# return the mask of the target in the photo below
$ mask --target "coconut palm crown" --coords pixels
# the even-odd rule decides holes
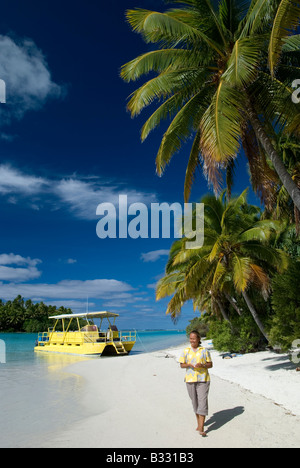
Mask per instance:
[[[132,93],[127,107],[133,117],[138,116],[149,104],[158,103],[156,109],[144,124],[141,134],[142,141],[165,120],[171,121],[162,139],[156,158],[157,173],[161,176],[174,155],[181,149],[182,145],[192,138],[191,150],[185,176],[184,193],[185,201],[189,198],[197,166],[201,168],[217,193],[221,190],[223,171],[227,171],[227,183],[230,191],[234,164],[242,144],[251,163],[252,178],[259,179],[259,185],[267,187],[272,181],[270,174],[274,169],[296,207],[300,210],[300,192],[272,141],[278,130],[296,134],[300,132],[299,107],[292,101],[292,83],[298,75],[300,63],[300,37],[297,33],[300,14],[300,4],[289,0],[254,0],[250,3],[234,0],[221,0],[216,5],[210,0],[173,0],[174,7],[162,12],[137,8],[127,12],[127,18],[133,30],[141,35],[146,44],[155,44],[155,49],[136,58],[122,67],[121,76],[127,82],[135,81],[144,76],[148,76],[146,82]]]
[[[192,299],[195,308],[204,311],[207,305],[221,313],[224,319],[228,320],[225,304],[231,303],[236,309],[237,298],[241,296],[263,335],[268,338],[265,328],[251,299],[251,292],[260,293],[266,300],[270,292],[270,275],[276,271],[283,272],[288,266],[288,257],[284,252],[273,247],[270,240],[276,238],[281,228],[280,222],[260,219],[260,212],[258,208],[247,204],[247,190],[238,197],[232,199],[229,203],[221,196],[217,199],[212,195],[204,196],[201,201],[205,204],[205,239],[203,248],[190,250],[186,249],[186,239],[177,240],[171,249],[165,277],[160,280],[157,287],[157,299],[172,296],[166,312],[176,319],[180,315],[183,304]]]

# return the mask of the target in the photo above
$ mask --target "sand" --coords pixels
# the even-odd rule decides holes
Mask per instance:
[[[85,390],[83,402],[87,411],[87,418],[73,425],[63,432],[51,434],[44,443],[35,443],[34,447],[57,448],[165,448],[274,448],[298,448],[300,444],[300,404],[299,399],[300,375],[285,355],[278,355],[270,351],[238,357],[228,360],[223,359],[218,352],[211,350],[214,366],[211,372],[210,411],[206,426],[208,437],[203,439],[195,430],[196,421],[184,382],[184,370],[179,369],[178,358],[182,348],[176,348],[152,353],[105,359],[90,360],[70,366],[67,370],[78,375],[85,379]]]

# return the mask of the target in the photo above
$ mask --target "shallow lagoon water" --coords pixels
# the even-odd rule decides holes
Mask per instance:
[[[49,354],[37,354],[33,352],[36,338],[36,334],[0,334],[0,339],[6,344],[6,364],[0,364],[0,447],[34,447],[34,443],[45,441],[49,435],[65,428],[89,415],[86,409],[81,403],[84,392],[85,382],[83,378],[65,371],[67,366],[90,358],[67,355]],[[169,331],[140,331],[137,335],[137,342],[131,354],[148,352],[179,345],[186,340],[185,332]],[[115,359],[113,358],[99,358],[103,359]]]
[[[28,446],[34,437],[47,437],[47,434],[74,422],[82,417],[84,409],[80,406],[80,399],[84,386],[83,378],[64,372],[64,368],[69,364],[85,359],[71,356],[37,355],[33,351],[36,335],[18,334],[0,334],[0,338],[6,343],[6,364],[0,364],[0,447],[13,447]]]

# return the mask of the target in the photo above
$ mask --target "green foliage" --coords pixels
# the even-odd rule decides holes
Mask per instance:
[[[278,181],[277,173],[283,175],[277,164],[271,172],[270,161],[274,161],[273,151],[262,145],[261,132],[253,132],[253,112],[257,117],[259,125],[271,137],[278,132],[278,127],[297,133],[299,121],[298,106],[290,99],[293,92],[291,84],[299,67],[299,4],[286,0],[253,0],[249,2],[240,2],[236,0],[172,0],[175,6],[163,12],[138,8],[127,11],[126,17],[133,31],[139,34],[148,46],[148,51],[122,66],[121,77],[128,83],[143,79],[144,83],[131,94],[127,109],[134,118],[149,106],[156,107],[142,129],[142,141],[164,121],[171,121],[163,137],[156,159],[157,173],[162,175],[173,157],[187,141],[193,141],[185,178],[184,195],[186,202],[190,195],[197,168],[201,169],[217,193],[223,183],[223,174],[226,170],[229,195],[235,162],[242,144],[248,160],[254,190],[263,198],[264,204],[269,199],[272,188]]]
[[[8,301],[5,303],[0,299],[0,332],[19,332],[36,333],[45,331],[54,325],[54,320],[49,320],[49,317],[56,315],[68,314],[72,314],[72,310],[62,307],[58,308],[54,306],[46,306],[43,302],[34,304],[31,300],[25,301],[20,295],[12,301]],[[70,330],[74,330],[78,327],[75,322],[71,324]],[[82,326],[86,323],[82,320]],[[58,325],[58,330],[60,330]]]
[[[288,351],[291,347],[293,341],[299,339],[300,339],[300,298],[299,294],[300,274],[300,262],[295,262],[290,267],[288,271],[282,275],[276,275],[272,283],[273,290],[272,303],[274,311],[274,315],[272,321],[270,335],[270,340],[272,345],[279,345],[283,351]]]
[[[241,315],[241,308],[247,313],[251,313],[262,334],[267,338],[267,331],[262,317],[271,291],[271,276],[278,272],[284,272],[288,265],[289,258],[287,254],[273,246],[281,225],[278,221],[260,219],[260,212],[258,207],[247,204],[247,189],[239,196],[226,201],[222,195],[217,199],[211,195],[204,196],[201,200],[204,205],[204,246],[198,249],[186,249],[186,238],[175,242],[171,250],[165,276],[158,283],[156,294],[157,300],[169,296],[173,296],[168,305],[167,312],[174,320],[179,316],[184,303],[192,300],[194,305],[200,312],[209,310],[218,317],[222,316],[225,321],[231,322],[230,312],[232,308],[235,315]],[[264,305],[257,307],[257,302],[264,302]]]
[[[205,317],[195,317],[194,319],[190,321],[189,325],[187,326],[186,331],[187,337],[189,337],[190,333],[194,330],[198,331],[201,337],[206,337],[208,333],[209,329],[209,326],[207,322]]]
[[[212,339],[215,349],[221,352],[228,352],[245,353],[254,352],[265,348],[265,343],[253,319],[248,313],[240,317],[235,317],[232,321],[232,327],[228,322],[211,319],[209,326],[209,332],[207,338]]]
[[[277,247],[282,250],[286,252],[294,261],[298,261],[300,258],[300,238],[297,234],[295,225],[290,225],[292,226],[289,226],[282,232],[277,241]]]

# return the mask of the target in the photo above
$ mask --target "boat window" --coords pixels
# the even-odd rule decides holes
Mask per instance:
[[[98,329],[97,325],[86,325],[85,327],[81,328],[81,332],[97,332],[98,330]]]

